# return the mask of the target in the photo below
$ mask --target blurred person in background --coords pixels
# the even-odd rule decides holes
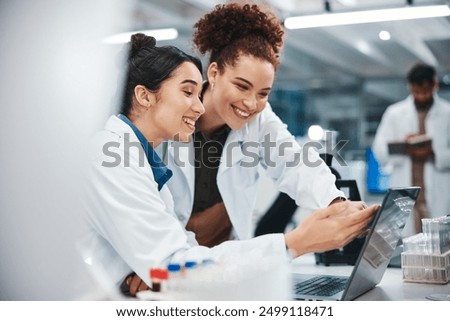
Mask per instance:
[[[390,180],[390,187],[397,187],[410,185],[421,186],[422,189],[414,208],[414,225],[416,234],[422,231],[421,218],[439,217],[450,213],[450,103],[437,96],[438,84],[435,67],[422,63],[417,63],[408,71],[407,80],[410,94],[407,98],[388,107],[383,115],[377,130],[373,144],[373,151],[381,165],[392,164],[393,168]],[[396,142],[412,143],[416,138],[431,138],[431,143],[420,144],[416,147],[407,147],[403,154],[390,153],[388,144]]]

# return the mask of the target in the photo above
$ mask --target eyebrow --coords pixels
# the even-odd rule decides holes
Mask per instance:
[[[199,84],[195,81],[190,79],[186,79],[184,80],[179,84],[181,84],[190,83],[196,86]]]
[[[242,81],[248,84],[249,86],[254,87],[252,83],[249,81],[241,77],[235,77],[235,79]],[[269,87],[261,89],[262,90],[271,90],[271,87]]]

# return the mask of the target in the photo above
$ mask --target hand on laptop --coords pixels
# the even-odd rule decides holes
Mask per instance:
[[[332,204],[326,208],[320,209],[315,211],[302,221],[300,225],[293,230],[285,234],[286,245],[291,251],[293,256],[296,257],[311,252],[322,252],[343,247],[355,238],[365,232],[366,228],[379,207],[379,205],[375,205],[367,207],[364,202],[356,202],[346,201]]]

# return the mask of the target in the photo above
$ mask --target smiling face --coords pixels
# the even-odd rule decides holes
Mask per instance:
[[[195,65],[189,62],[185,62],[178,67],[173,73],[171,77],[164,81],[158,93],[152,94],[153,103],[149,108],[146,119],[148,131],[151,141],[157,144],[162,140],[169,139],[186,142],[195,130],[196,121],[204,112],[204,108],[199,98],[202,84],[202,77],[199,71]]]
[[[272,63],[246,55],[239,57],[234,66],[227,65],[222,73],[217,69],[217,64],[213,63],[208,67],[208,78],[210,85],[204,97],[203,102],[205,106],[206,112],[202,119],[202,129],[208,127],[213,130],[225,124],[235,130],[239,129],[252,119],[265,108],[275,75],[275,70]]]

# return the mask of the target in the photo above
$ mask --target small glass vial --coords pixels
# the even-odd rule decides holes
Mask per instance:
[[[168,278],[168,271],[164,269],[156,268],[151,268],[149,274],[150,272],[150,278],[152,282],[152,291],[157,292],[161,292],[162,288],[163,288],[163,284]]]
[[[186,274],[190,272],[189,271],[196,268],[197,267],[197,263],[194,261],[186,261],[184,265],[184,271]]]
[[[176,291],[180,288],[182,280],[182,269],[180,264],[174,263],[172,263],[167,266],[168,276],[168,280],[167,285],[168,291]]]

